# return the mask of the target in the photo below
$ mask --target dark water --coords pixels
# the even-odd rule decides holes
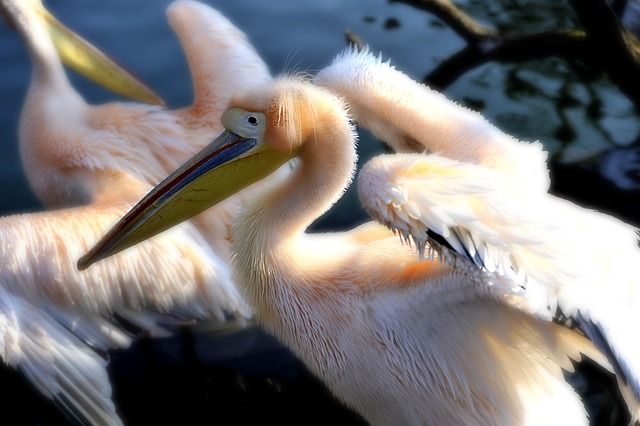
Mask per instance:
[[[123,416],[130,424],[157,423],[211,424],[252,424],[274,420],[284,424],[331,421],[358,422],[353,416],[330,401],[325,392],[283,348],[253,328],[235,333],[191,333],[187,330],[174,339],[140,341],[129,351],[113,354],[111,368],[115,398]],[[541,140],[553,158],[554,191],[594,207],[614,213],[638,224],[638,154],[635,148],[640,128],[637,110],[602,77],[586,75],[576,65],[553,59],[520,64],[486,64],[468,73],[446,89],[447,96],[481,110],[493,122],[520,139]],[[405,5],[378,0],[272,1],[248,0],[208,1],[228,16],[249,36],[274,73],[295,69],[316,70],[328,64],[345,46],[344,30],[350,29],[399,68],[419,80],[444,59],[461,49],[465,43],[435,17]],[[47,2],[49,9],[67,25],[123,63],[157,90],[172,108],[191,102],[191,87],[187,67],[177,40],[163,16],[168,0],[119,0],[101,1],[59,0]],[[0,214],[37,210],[41,206],[28,189],[19,161],[15,129],[30,72],[29,60],[17,34],[0,25]],[[456,2],[485,24],[503,30],[540,30],[572,25],[574,17],[561,1],[489,1],[467,0]],[[4,368],[0,373],[0,399],[8,416],[18,416],[11,424],[57,424],[64,421],[57,410],[24,385],[19,374]],[[607,376],[589,372],[590,384],[582,387],[599,424],[609,424],[617,409]],[[315,229],[342,229],[364,220],[352,190],[334,209],[316,223]],[[91,102],[100,103],[117,98],[72,73],[73,85]],[[363,131],[360,151],[361,163],[384,149]],[[24,401],[31,407],[26,413],[17,405]]]

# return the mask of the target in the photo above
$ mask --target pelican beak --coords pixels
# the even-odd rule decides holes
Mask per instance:
[[[253,138],[245,138],[226,130],[211,143],[180,167],[152,190],[140,201],[86,254],[78,260],[78,269],[83,270],[98,261],[143,241],[192,217],[272,173],[296,155],[296,151],[281,152],[271,149],[266,145]]]
[[[138,101],[158,105],[165,105],[164,101],[152,90],[141,81],[84,39],[66,27],[40,4],[37,8],[37,12],[42,18],[47,28],[51,38],[61,58],[62,62],[84,76],[114,92]]]

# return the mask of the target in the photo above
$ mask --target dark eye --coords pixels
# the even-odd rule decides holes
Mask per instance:
[[[249,125],[253,126],[257,126],[259,122],[257,117],[253,115],[247,115],[246,117],[246,121]]]

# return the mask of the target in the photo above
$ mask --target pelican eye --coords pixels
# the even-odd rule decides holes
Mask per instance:
[[[246,138],[261,138],[265,129],[266,117],[263,113],[254,111],[249,111],[234,107],[227,110],[223,115],[221,120],[223,125],[226,129]]]
[[[255,127],[259,125],[259,121],[257,116],[250,114],[245,117],[246,123],[250,125]]]

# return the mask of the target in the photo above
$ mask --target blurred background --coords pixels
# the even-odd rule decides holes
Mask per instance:
[[[640,121],[637,108],[605,75],[584,63],[551,57],[527,61],[486,62],[460,75],[443,89],[448,97],[483,113],[490,121],[521,140],[540,140],[549,152],[554,192],[590,207],[609,212],[639,225],[640,153],[637,148],[640,137]],[[220,330],[204,325],[182,330],[174,338],[153,340],[142,338],[129,350],[111,353],[110,369],[116,402],[127,424],[253,424],[270,421],[286,424],[337,422],[357,424],[360,420],[331,400],[327,393],[285,349],[256,329]],[[274,73],[295,70],[317,71],[347,46],[346,29],[401,70],[420,81],[467,45],[445,22],[433,14],[402,3],[379,0],[300,0],[293,2],[282,0],[205,0],[245,31]],[[190,104],[193,94],[186,62],[178,42],[164,17],[169,0],[49,0],[44,3],[60,20],[138,75],[161,95],[171,108]],[[17,33],[0,24],[0,215],[41,210],[24,177],[18,153],[16,127],[31,70],[25,48]],[[455,3],[477,22],[502,33],[531,32],[580,27],[576,15],[566,0],[460,0]],[[23,382],[19,374],[7,368],[0,369],[0,396],[8,424],[41,425],[66,424],[56,408]],[[624,415],[610,377],[585,364],[572,380],[588,402],[594,424],[624,424]],[[352,188],[332,210],[313,225],[314,230],[347,229],[366,220]],[[70,71],[73,86],[92,103],[101,103],[119,98]],[[386,147],[365,132],[361,132],[360,163],[384,151]],[[631,1],[624,22],[633,27],[638,1]]]

